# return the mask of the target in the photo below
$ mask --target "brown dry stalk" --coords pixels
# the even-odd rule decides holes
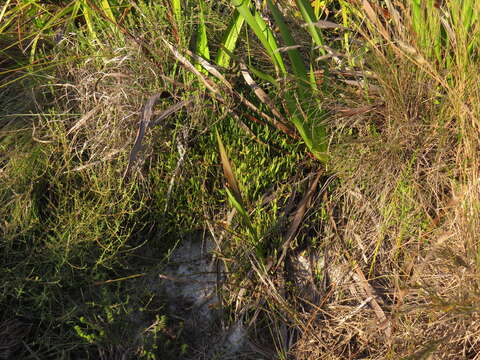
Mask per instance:
[[[288,231],[285,237],[285,240],[282,246],[281,253],[276,265],[275,269],[277,269],[282,263],[285,258],[290,245],[294,238],[303,220],[306,211],[308,206],[307,206],[316,189],[319,182],[320,178],[323,173],[323,169],[318,171],[316,176],[310,187],[305,195],[302,199],[297,208],[294,218]]]
[[[392,328],[391,321],[387,317],[376,299],[375,291],[369,283],[364,274],[358,265],[357,265],[354,270],[358,277],[354,277],[354,278],[365,292],[370,300],[370,304],[372,307],[379,321],[379,326],[380,330],[384,330],[387,342],[391,345],[392,339]]]
[[[128,164],[123,175],[124,180],[128,176],[131,169],[137,158],[137,156],[141,149],[141,145],[145,132],[149,125],[153,112],[153,107],[156,101],[161,97],[161,93],[156,93],[149,98],[144,106],[138,128],[137,134],[134,145],[130,153]]]
[[[284,118],[276,108],[275,104],[271,99],[265,92],[254,80],[250,74],[246,65],[241,61],[240,66],[241,73],[244,79],[247,84],[253,91],[259,100],[263,102],[269,106],[272,113],[279,119],[283,122],[286,122]]]
[[[273,118],[261,110],[255,105],[247,99],[240,93],[235,90],[231,83],[227,81],[225,77],[217,70],[215,66],[211,64],[206,60],[187,49],[185,49],[186,54],[203,66],[208,72],[220,81],[232,95],[240,100],[245,106],[261,116],[265,121],[284,133],[294,139],[300,139],[293,128],[289,125],[285,119],[276,108],[272,100],[268,96],[254,81],[244,63],[240,62],[241,73],[247,83],[252,89],[257,97],[262,101],[269,105],[274,117]],[[195,68],[191,62],[182,55],[167,40],[162,39],[175,57],[188,70],[194,73],[206,87],[209,90],[213,93],[214,97],[222,103],[226,102],[221,96],[219,90]]]

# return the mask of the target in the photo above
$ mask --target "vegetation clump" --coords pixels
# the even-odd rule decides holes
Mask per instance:
[[[480,216],[478,121],[480,114],[479,2],[473,1],[365,0],[169,1],[82,0],[67,2],[8,0],[0,6],[0,270],[0,359],[175,359],[179,358],[352,359],[469,359],[478,358],[478,229]],[[194,243],[209,244],[208,254],[200,253],[211,275],[188,274],[178,250],[198,248]],[[200,306],[186,296],[172,307],[171,284],[199,283],[208,282]],[[213,310],[216,315],[203,340],[190,315],[200,308]]]

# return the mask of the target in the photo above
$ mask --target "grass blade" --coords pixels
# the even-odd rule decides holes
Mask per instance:
[[[285,22],[282,14],[276,5],[271,1],[273,0],[268,0],[267,2],[270,9],[274,18],[276,25],[279,27],[281,35],[286,46],[290,48],[287,53],[291,62],[294,73],[297,78],[299,84],[303,86],[308,83],[306,68],[299,51],[293,46],[298,45],[293,38],[289,29]]]
[[[171,4],[172,6],[173,13],[176,21],[179,22],[181,18],[181,11],[182,13],[181,4],[181,0],[172,0]]]
[[[281,55],[278,51],[278,46],[271,30],[259,15],[254,16],[250,10],[251,4],[251,0],[232,0],[232,3],[240,14],[245,20],[262,44],[264,48],[270,57],[273,64],[282,74],[286,74],[286,69],[282,59]]]
[[[5,14],[10,2],[11,2],[11,0],[7,0],[0,12],[0,22],[2,22],[3,17],[4,19]]]
[[[250,64],[246,64],[249,71],[255,75],[255,76],[264,81],[271,84],[277,88],[279,88],[280,85],[278,81],[271,75],[262,71],[257,68],[256,68]],[[231,51],[224,47],[222,49],[226,54],[230,58],[235,59],[239,62],[242,63],[243,61],[234,55]]]
[[[81,2],[82,6],[82,12],[89,34],[93,36],[94,37],[96,37],[95,30],[94,32],[93,24],[90,7],[88,5],[86,0],[82,0]]]
[[[413,27],[418,37],[419,36],[420,38],[422,31],[423,26],[422,23],[423,23],[422,18],[423,18],[422,13],[422,8],[421,1],[419,0],[411,0],[411,5],[412,17]]]
[[[208,60],[210,59],[210,55],[206,30],[205,19],[203,7],[201,1],[199,5],[200,11],[200,21],[198,27],[197,35],[196,40],[196,54]]]
[[[153,112],[153,108],[158,99],[161,97],[161,92],[153,95],[149,98],[144,106],[138,128],[136,137],[135,142],[129,156],[127,167],[124,172],[123,176],[124,180],[129,174],[132,167],[136,161],[138,154],[141,150],[142,146],[142,142],[146,131],[149,126]]]
[[[109,0],[101,0],[100,4],[101,8],[109,19],[114,23],[116,22],[112,9],[110,5]]]
[[[228,68],[231,58],[229,54],[235,49],[238,38],[239,35],[244,23],[244,17],[240,15],[238,11],[236,11],[222,41],[222,44],[215,60],[215,63],[221,67]]]
[[[324,56],[326,53],[322,46],[324,45],[323,37],[321,32],[315,25],[317,20],[314,12],[309,1],[305,0],[296,0],[297,7],[298,7],[304,20],[306,23],[307,29],[311,36],[316,46],[320,47],[320,51]]]
[[[240,189],[237,182],[232,169],[229,159],[222,141],[218,131],[217,129],[216,134],[220,154],[223,171],[228,184],[226,190],[229,200],[234,208],[240,213],[250,234],[255,245],[259,244],[258,243],[258,237],[254,229],[250,218],[246,210],[241,194]]]
[[[316,116],[312,110],[304,111],[301,104],[297,100],[297,98],[306,99],[312,96],[307,92],[311,90],[309,78],[305,65],[299,51],[295,46],[296,44],[288,27],[285,22],[282,14],[273,1],[268,0],[268,5],[280,30],[281,35],[287,47],[292,49],[286,50],[291,62],[294,73],[297,79],[296,86],[297,84],[297,93],[287,92],[285,95],[287,108],[290,115],[290,119],[296,128],[309,150],[321,161],[326,161],[325,153],[326,131],[324,127],[316,123]],[[309,7],[313,14],[313,10]],[[314,18],[309,19],[314,21]]]
[[[217,129],[216,134],[217,139],[221,160],[224,174],[228,184],[229,188],[237,202],[243,207],[243,202],[238,184],[235,177],[229,160],[224,146],[218,131]]]

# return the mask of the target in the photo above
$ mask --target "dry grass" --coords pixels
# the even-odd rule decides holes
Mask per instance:
[[[384,33],[362,32],[362,36],[373,38],[370,57],[367,63],[374,76],[369,85],[359,90],[345,89],[341,102],[337,98],[330,102],[332,109],[341,109],[329,123],[339,131],[332,138],[332,168],[340,179],[340,185],[319,202],[318,197],[311,210],[322,208],[328,215],[318,218],[314,228],[321,233],[318,248],[308,247],[302,257],[316,259],[302,269],[299,249],[303,248],[301,240],[290,251],[285,264],[272,274],[255,260],[250,261],[251,271],[240,284],[241,289],[230,301],[249,315],[254,335],[263,340],[265,354],[277,354],[280,358],[313,359],[480,359],[479,337],[478,236],[480,195],[478,157],[478,120],[480,116],[480,91],[477,58],[457,52],[458,63],[448,65],[427,61],[407,31],[408,20],[403,27],[387,29],[403,43],[380,41]],[[302,271],[307,273],[307,280],[298,277]],[[296,263],[296,268],[288,268],[288,261]]]
[[[352,273],[334,286],[331,297],[322,311],[324,319],[317,321],[312,331],[306,332],[297,349],[298,358],[314,359],[319,357],[337,359],[351,358],[394,359],[416,354],[414,358],[439,358],[445,359],[476,358],[478,351],[475,344],[478,334],[477,247],[478,238],[475,229],[478,217],[478,180],[475,162],[477,151],[472,146],[476,132],[467,121],[459,124],[456,120],[463,116],[454,110],[462,107],[451,97],[445,97],[436,107],[431,102],[435,95],[427,81],[411,80],[416,71],[404,71],[410,65],[405,63],[397,71],[385,64],[390,71],[380,74],[380,96],[385,105],[367,118],[355,120],[361,135],[360,140],[348,146],[349,159],[335,159],[344,184],[336,190],[332,206],[338,207],[334,218],[336,226],[331,253],[337,254],[329,267],[329,271],[334,272],[359,266],[376,292],[374,296],[390,323],[382,323],[371,301],[365,303],[369,295]],[[391,325],[391,335],[385,331]],[[470,94],[466,97],[471,101],[474,97]],[[419,356],[424,349],[426,357]],[[345,154],[343,146],[340,153]]]

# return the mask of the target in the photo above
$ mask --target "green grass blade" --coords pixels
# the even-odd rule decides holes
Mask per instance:
[[[266,82],[268,82],[275,86],[277,89],[280,85],[279,82],[272,76],[267,73],[263,72],[260,70],[249,64],[247,64],[247,66],[250,72],[251,72],[257,77],[262,80]]]
[[[310,86],[313,91],[318,92],[318,87],[316,79],[315,72],[313,66],[313,64],[310,64],[309,74],[308,72]]]
[[[63,8],[59,11],[51,16],[48,20],[42,27],[40,30],[38,30],[32,41],[29,60],[33,63],[36,55],[37,46],[38,42],[41,37],[46,31],[59,24],[65,22],[64,18],[70,13],[71,13],[74,8],[75,7],[69,6]],[[84,17],[87,16],[86,21],[88,30],[95,38],[95,34],[93,30],[93,26],[91,20],[91,16],[90,18],[88,10],[85,14],[85,8],[83,13]]]
[[[225,177],[231,190],[233,195],[238,203],[243,207],[243,202],[240,190],[232,169],[229,159],[222,141],[218,131],[216,131],[216,136],[218,144],[222,165]]]
[[[273,33],[262,19],[258,15],[254,16],[250,10],[251,4],[251,0],[232,0],[232,3],[240,14],[243,17],[262,44],[268,55],[269,55],[274,66],[279,69],[282,74],[286,74],[286,69],[282,59],[281,54],[277,51],[278,49]]]
[[[286,24],[284,18],[282,14],[278,8],[272,1],[273,0],[268,0],[267,2],[270,9],[274,18],[276,25],[279,27],[281,35],[287,47],[292,47],[297,45],[291,34],[289,27]],[[303,88],[308,82],[307,72],[302,58],[297,48],[293,48],[287,51],[287,53],[291,62],[294,73],[297,78],[297,83]]]
[[[77,17],[81,7],[81,3],[79,2],[75,2],[72,7],[72,12],[69,19],[70,23],[73,23]]]
[[[105,12],[106,16],[113,22],[115,23],[116,22],[112,9],[110,5],[109,0],[101,0],[100,5],[101,9]]]
[[[96,37],[95,31],[94,31],[92,18],[91,14],[91,10],[89,6],[88,5],[86,0],[83,0],[81,1],[82,5],[82,12],[89,34],[93,36],[94,37]]]
[[[462,4],[461,17],[463,25],[463,30],[464,30],[466,34],[470,29],[474,16],[473,9],[473,4],[472,0],[464,0]]]
[[[262,17],[258,11],[254,11],[253,13],[255,20],[260,28],[263,34],[265,34],[266,39],[274,53],[274,56],[277,62],[279,67],[282,74],[286,74],[287,72],[283,62],[282,54],[278,50],[278,45],[276,41],[275,36],[273,32]]]
[[[200,21],[198,27],[196,39],[196,54],[202,57],[207,60],[210,60],[210,54],[208,44],[207,34],[206,29],[204,12],[202,3],[199,4],[200,10]]]
[[[303,18],[306,24],[307,29],[310,34],[315,45],[320,47],[321,54],[326,54],[326,52],[323,48],[324,43],[322,34],[320,30],[314,25],[317,20],[312,7],[309,1],[305,0],[296,0],[297,7],[298,7]]]
[[[297,79],[297,89],[296,93],[288,92],[285,95],[287,108],[290,115],[290,119],[296,128],[309,150],[321,161],[326,161],[325,153],[326,131],[324,127],[315,123],[317,117],[312,110],[305,111],[300,103],[298,103],[297,98],[303,99],[307,99],[312,95],[308,93],[311,91],[310,82],[310,78],[307,72],[304,62],[298,49],[294,48],[286,51],[291,61],[294,73]],[[297,45],[293,38],[289,29],[284,20],[283,16],[278,8],[271,0],[267,0],[268,4],[286,46],[293,46]]]
[[[179,22],[181,18],[181,11],[182,13],[181,4],[181,0],[172,0],[171,4],[172,6],[173,13],[176,21]]]
[[[280,86],[279,82],[272,76],[269,74],[261,71],[250,64],[246,64],[247,67],[250,72],[260,79],[273,85],[277,88]],[[234,59],[238,58],[232,53],[232,52],[224,47],[222,47],[222,50],[227,54],[225,55],[230,57],[228,58]],[[243,61],[240,58],[239,61]]]
[[[299,104],[295,105],[295,98],[291,98],[286,100],[291,113],[290,119],[299,133],[310,152],[320,161],[324,163],[328,161],[327,146],[327,134],[326,129],[323,125],[314,123],[317,119],[311,115],[307,118],[308,122],[299,117],[302,116],[296,112],[292,114],[292,111],[296,111]]]
[[[7,11],[7,9],[10,3],[10,0],[8,0],[5,4],[0,13],[0,34],[3,34],[15,20],[19,13],[23,10],[21,6],[17,6],[11,10]]]
[[[422,9],[421,0],[411,0],[412,21],[414,30],[416,32],[417,36],[421,38],[423,34],[422,33],[422,29],[424,28],[423,23]]]
[[[10,2],[11,2],[11,0],[7,0],[7,1],[4,5],[0,12],[0,21],[1,23],[4,17]]]
[[[234,51],[239,35],[244,23],[244,17],[239,14],[237,10],[235,13],[222,41],[222,46],[221,46],[216,58],[215,63],[221,67],[228,68],[230,61],[231,57],[228,52],[232,53]]]
[[[229,200],[233,207],[239,212],[243,219],[247,228],[255,243],[258,244],[258,237],[256,232],[253,227],[251,220],[246,210],[241,194],[239,186],[235,177],[222,140],[217,129],[216,134],[223,170],[229,187],[226,190]]]

